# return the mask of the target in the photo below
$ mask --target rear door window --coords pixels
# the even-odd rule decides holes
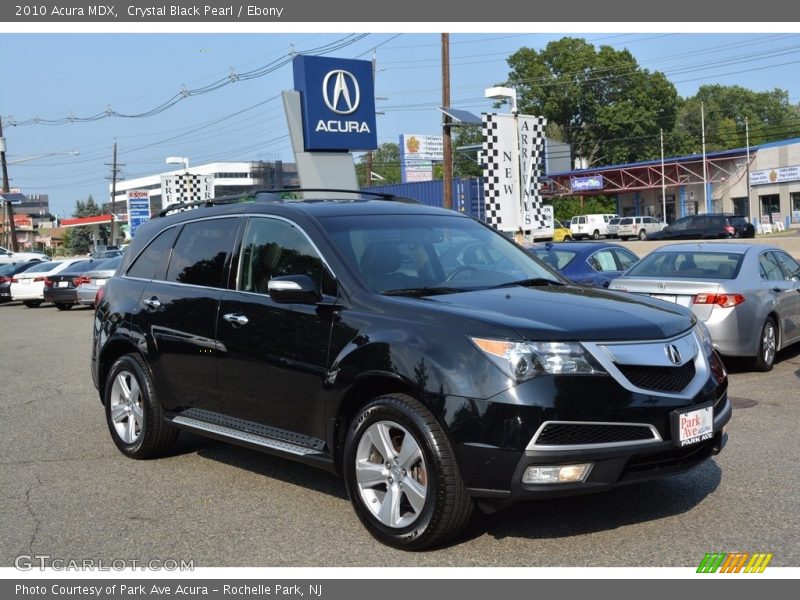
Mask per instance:
[[[231,255],[239,225],[239,218],[209,219],[187,223],[182,229],[173,249],[165,281],[210,287],[223,287],[223,276]]]
[[[137,278],[150,280],[156,278],[158,268],[162,261],[168,253],[174,239],[177,229],[173,227],[162,232],[148,244],[144,251],[141,252],[127,272],[127,276]]]
[[[787,279],[796,279],[800,278],[800,263],[786,253],[778,251],[773,251],[774,256],[782,268]]]
[[[765,252],[760,255],[759,260],[759,267],[761,278],[768,281],[776,281],[783,280],[784,276],[779,264],[771,252]]]

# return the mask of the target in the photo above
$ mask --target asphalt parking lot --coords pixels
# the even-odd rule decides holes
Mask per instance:
[[[477,516],[462,537],[445,548],[422,553],[405,553],[382,546],[371,538],[351,510],[342,482],[332,475],[293,462],[182,433],[176,451],[162,459],[135,462],[120,455],[111,441],[89,371],[92,309],[77,308],[63,313],[48,305],[33,310],[13,302],[0,307],[0,371],[0,517],[5,528],[0,539],[0,566],[14,566],[15,556],[37,554],[64,559],[193,560],[196,566],[361,566],[652,566],[696,566],[707,552],[772,552],[772,566],[800,566],[800,446],[796,429],[800,419],[800,346],[780,353],[772,373],[751,373],[732,363],[729,387],[735,409],[728,431],[729,443],[721,455],[687,474],[591,496],[520,504],[490,516]]]

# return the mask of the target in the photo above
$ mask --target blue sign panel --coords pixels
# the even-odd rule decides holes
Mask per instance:
[[[135,235],[137,229],[144,223],[150,220],[150,200],[148,190],[129,190],[127,202],[129,228],[131,237]]]
[[[604,184],[603,177],[598,175],[599,176],[593,176],[574,178],[571,179],[571,188],[573,191],[594,190],[603,189]]]
[[[372,63],[367,61],[298,55],[293,61],[295,90],[300,92],[303,119],[304,145],[306,151],[321,150],[337,151],[358,150],[371,150],[377,148],[376,123]]]

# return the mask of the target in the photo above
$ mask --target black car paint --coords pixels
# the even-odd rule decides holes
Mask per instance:
[[[691,330],[694,321],[689,311],[654,300],[576,286],[513,287],[411,298],[379,295],[369,290],[325,234],[325,217],[356,218],[363,213],[383,215],[412,214],[469,218],[450,212],[386,202],[328,203],[216,206],[214,215],[275,215],[293,222],[310,236],[336,276],[339,294],[314,305],[280,305],[267,296],[235,291],[234,279],[239,257],[233,251],[225,290],[120,277],[149,241],[164,228],[204,216],[201,210],[156,219],[142,226],[116,274],[107,283],[96,312],[92,364],[93,379],[102,399],[106,375],[114,358],[128,352],[139,352],[150,366],[161,403],[172,414],[194,407],[273,427],[325,450],[306,461],[338,472],[346,421],[366,398],[389,391],[408,393],[421,401],[444,426],[453,445],[465,483],[475,497],[504,498],[590,491],[620,483],[627,459],[671,451],[668,412],[709,401],[716,405],[722,427],[729,417],[726,377],[712,374],[699,394],[689,399],[629,392],[609,376],[542,376],[516,385],[475,348],[468,336],[513,340],[601,341],[666,339]],[[525,448],[542,422],[548,419],[651,423],[666,441],[659,446],[632,446],[624,451],[596,451],[591,455],[602,463],[592,484],[562,487],[543,485],[533,488],[519,483],[520,468],[543,459]],[[678,460],[673,470],[685,470],[719,450],[725,442],[719,431],[715,439],[698,445],[696,460]],[[259,328],[244,332],[231,327],[220,317],[246,309]],[[563,455],[549,454],[548,464],[577,460],[574,451]],[[162,306],[150,310],[141,301],[156,297]],[[665,474],[668,470],[645,472],[646,477]],[[162,272],[169,257],[167,252],[158,270]]]

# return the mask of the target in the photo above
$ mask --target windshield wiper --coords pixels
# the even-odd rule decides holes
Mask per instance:
[[[529,278],[505,283],[493,286],[486,289],[495,289],[518,286],[525,287],[552,286],[562,286],[566,285],[565,283],[560,281],[546,278]]]
[[[423,287],[419,288],[406,288],[382,291],[381,294],[388,296],[400,296],[419,297],[442,294],[455,293],[467,291],[463,288],[445,287]]]

